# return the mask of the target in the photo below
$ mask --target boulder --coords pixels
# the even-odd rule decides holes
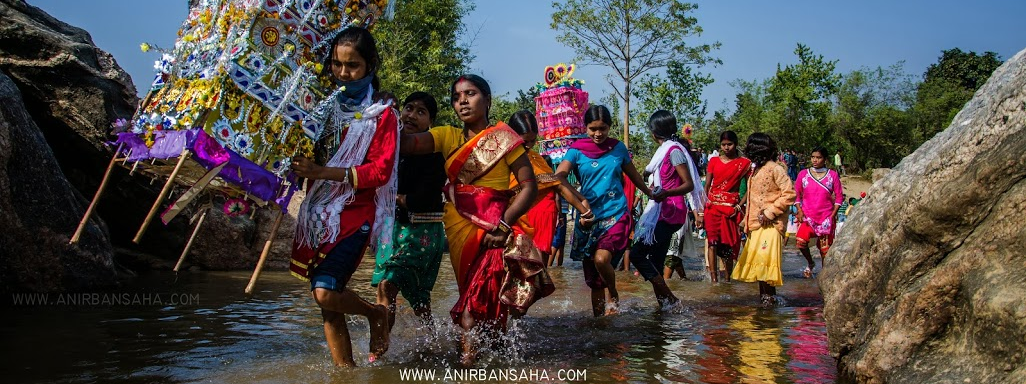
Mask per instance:
[[[837,357],[841,376],[867,383],[1026,383],[1026,227],[1023,219],[1026,203],[1026,51],[1022,51],[996,70],[946,129],[927,142],[871,187],[869,195],[850,218],[830,251],[831,259],[819,277],[825,304],[824,314],[832,353]]]
[[[872,170],[872,182],[876,183],[875,182],[885,177],[891,172],[891,168],[877,168]]]
[[[0,292],[38,292],[77,291],[114,284],[116,275],[113,260],[113,251],[106,229],[101,221],[91,221],[76,246],[69,245],[69,240],[89,202],[73,188],[63,174],[51,150],[39,129],[27,111],[19,90],[8,76],[0,72]]]
[[[0,69],[8,74],[22,93],[26,109],[42,132],[64,174],[78,193],[91,199],[99,185],[113,151],[104,144],[111,140],[110,123],[119,118],[131,118],[139,101],[136,90],[128,74],[120,68],[112,56],[96,47],[87,32],[56,19],[37,8],[18,0],[0,0]],[[127,167],[116,167],[93,217],[106,223],[111,241],[117,250],[116,260],[132,269],[163,269],[177,260],[192,230],[188,217],[199,207],[194,207],[166,226],[154,221],[140,244],[134,244],[132,240],[163,185],[163,180],[153,180],[138,175],[130,176]],[[221,214],[209,215],[192,253],[211,252],[189,261],[207,269],[250,269],[255,263],[273,220],[264,219],[265,211],[254,220],[247,217],[229,218]],[[293,225],[286,219],[279,233],[284,236],[273,249],[269,267],[287,268],[289,249],[281,244],[291,243]],[[75,226],[61,230],[71,234]]]

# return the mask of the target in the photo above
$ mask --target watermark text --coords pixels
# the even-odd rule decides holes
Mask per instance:
[[[426,382],[445,381],[468,382],[480,381],[525,382],[543,382],[547,381],[566,382],[587,382],[587,369],[535,369],[501,368],[497,369],[477,368],[458,369],[448,368],[441,370],[434,369],[402,368],[400,372],[400,380],[406,382]]]
[[[145,306],[179,306],[200,305],[200,295],[195,293],[139,293],[94,292],[90,293],[11,293],[11,304],[18,306]]]

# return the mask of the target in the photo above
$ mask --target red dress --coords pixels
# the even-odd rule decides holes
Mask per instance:
[[[717,156],[709,160],[707,168],[707,192],[709,200],[705,209],[704,220],[709,246],[720,246],[721,252],[726,252],[731,258],[736,258],[740,249],[740,214],[735,214],[734,206],[740,203],[740,190],[741,182],[747,177],[751,170],[751,161],[743,156],[725,163]]]
[[[395,144],[398,137],[397,119],[392,109],[388,108],[378,118],[377,128],[371,140],[370,148],[363,162],[354,168],[355,176],[351,182],[356,188],[353,201],[346,205],[340,215],[340,230],[335,242],[322,244],[314,250],[294,241],[290,270],[293,275],[305,280],[309,279],[309,271],[323,260],[325,256],[340,242],[355,233],[366,222],[373,228],[376,209],[375,198],[377,188],[384,185],[389,181],[396,158]],[[361,259],[365,250],[360,252]],[[339,140],[344,140],[344,136]]]

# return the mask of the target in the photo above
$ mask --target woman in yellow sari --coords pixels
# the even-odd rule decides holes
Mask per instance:
[[[456,80],[450,90],[453,108],[464,125],[463,129],[449,126],[436,127],[425,133],[402,136],[400,148],[402,154],[442,153],[447,159],[445,164],[448,183],[444,189],[447,202],[443,218],[451,259],[460,293],[458,301],[450,312],[453,321],[464,329],[462,362],[472,364],[476,357],[476,332],[480,327],[494,335],[506,329],[506,321],[511,307],[523,312],[537,300],[552,293],[554,286],[545,271],[543,257],[517,223],[520,217],[527,212],[537,193],[536,180],[521,137],[501,121],[490,128],[488,114],[491,104],[491,90],[486,81],[475,75],[464,75]],[[509,187],[510,173],[519,181],[520,192],[514,197]]]

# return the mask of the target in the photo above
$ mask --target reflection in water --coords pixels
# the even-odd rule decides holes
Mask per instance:
[[[747,309],[730,321],[730,327],[740,333],[741,339],[738,345],[738,355],[740,362],[738,369],[743,378],[742,382],[749,383],[774,383],[778,377],[783,376],[782,367],[783,360],[780,336],[781,332],[779,321],[776,316],[766,314],[761,311]]]
[[[249,273],[195,272],[178,274],[163,273],[146,276],[120,292],[187,293],[199,295],[199,302],[190,305],[106,306],[27,306],[7,308],[0,324],[0,335],[5,341],[6,359],[0,359],[6,382],[117,383],[181,382],[249,383],[307,382],[312,383],[398,383],[404,368],[433,369],[440,379],[447,369],[458,368],[458,330],[451,326],[447,312],[458,296],[451,269],[444,266],[432,296],[436,327],[420,324],[407,304],[401,301],[390,350],[381,361],[367,367],[367,324],[363,318],[351,317],[349,323],[359,369],[333,368],[323,337],[320,315],[305,285],[284,273],[265,272],[253,297],[242,294]],[[619,274],[622,315],[593,319],[579,263],[572,262],[551,271],[558,291],[533,307],[528,317],[512,323],[510,334],[483,351],[480,366],[493,369],[546,370],[553,377],[561,369],[587,370],[587,382],[782,383],[830,383],[836,377],[835,364],[827,349],[821,302],[815,281],[798,278],[804,261],[790,253],[794,268],[785,262],[786,285],[779,290],[790,306],[761,309],[750,285],[670,280],[670,286],[686,304],[682,314],[657,313],[649,284],[633,274]],[[366,262],[354,277],[352,287],[364,298],[374,297],[369,282],[371,269]],[[688,269],[700,270],[702,261],[695,259]]]
[[[732,383],[738,375],[730,360],[736,355],[736,345],[732,346],[729,342],[733,340],[731,332],[723,323],[724,317],[711,317],[709,324],[702,334],[702,346],[704,353],[695,360],[699,367],[697,371],[701,376],[701,382],[706,383],[723,384]]]

